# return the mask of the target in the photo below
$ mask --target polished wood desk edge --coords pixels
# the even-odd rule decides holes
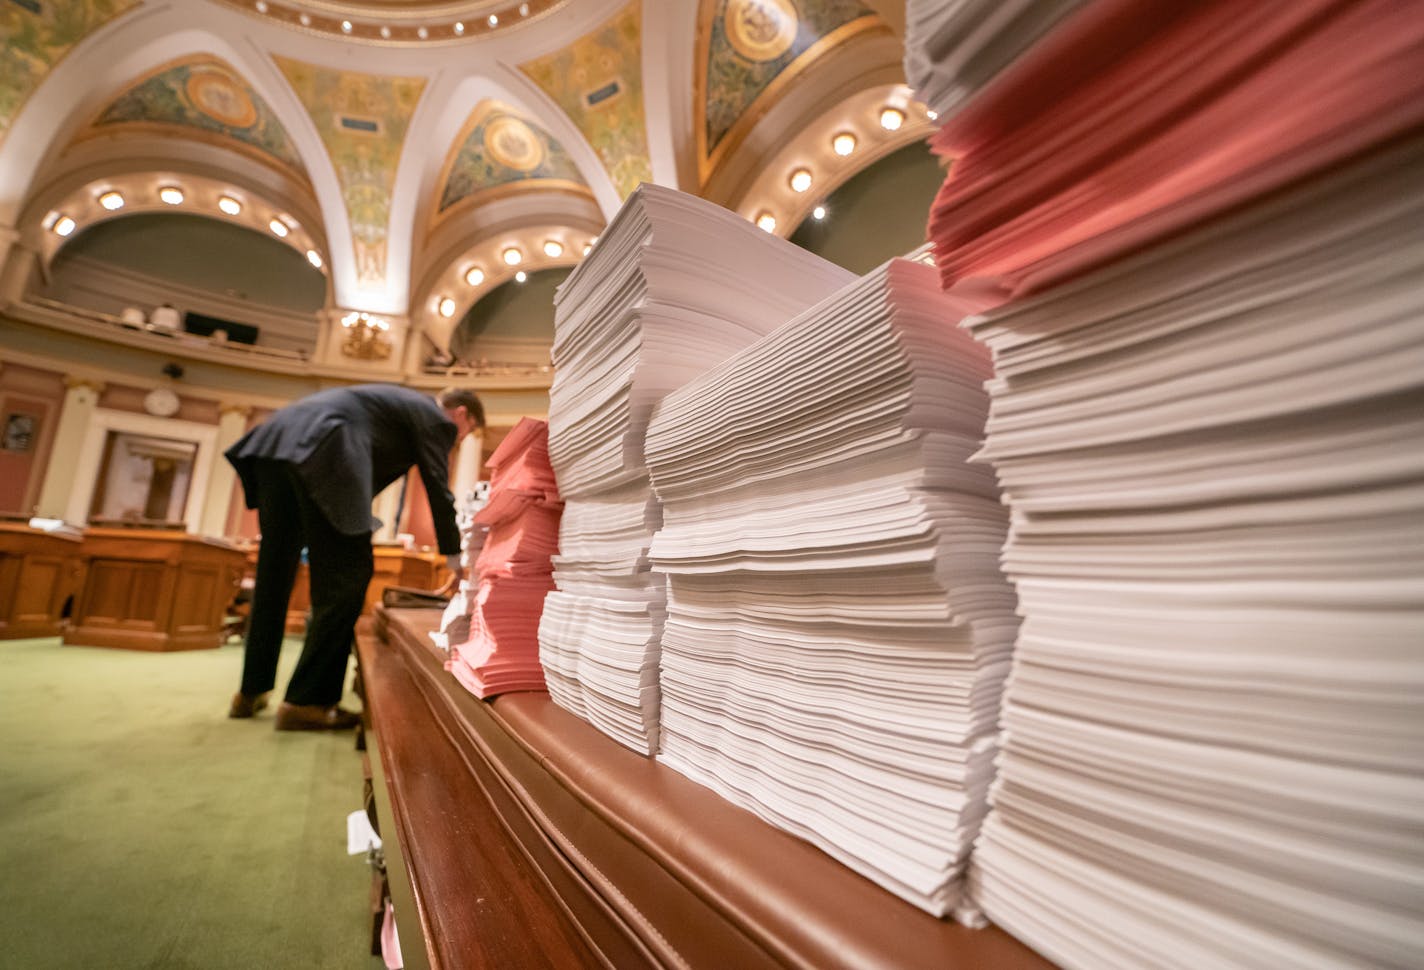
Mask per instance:
[[[781,965],[811,968],[829,966],[1048,968],[1052,964],[997,928],[976,931],[933,918],[885,892],[810,845],[776,829],[661,764],[624,749],[540,694],[510,694],[488,703],[477,701],[440,668],[442,702],[480,718],[481,712],[592,814],[624,835],[630,847],[647,855],[736,929],[746,933]],[[423,667],[439,668],[442,656],[425,635],[438,624],[438,611],[394,611],[382,613],[377,620],[387,641],[400,647]],[[667,823],[692,818],[705,823],[691,828]],[[867,920],[879,927],[867,934]]]

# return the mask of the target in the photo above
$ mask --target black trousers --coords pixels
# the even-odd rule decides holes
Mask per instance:
[[[255,497],[261,534],[241,685],[241,692],[251,697],[274,688],[289,601],[304,547],[308,549],[311,613],[303,648],[284,697],[291,704],[331,706],[339,701],[357,621],[373,571],[371,532],[351,536],[335,530],[311,500],[294,466],[282,461],[259,461],[254,469]]]

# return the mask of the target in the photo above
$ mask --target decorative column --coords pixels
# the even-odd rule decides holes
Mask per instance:
[[[203,536],[224,537],[237,473],[224,456],[224,452],[241,438],[245,431],[252,410],[250,406],[225,402],[220,402],[219,409],[218,433],[211,466],[208,489],[204,501],[199,530]]]
[[[38,515],[48,518],[63,518],[77,484],[76,474],[87,430],[92,422],[104,384],[98,380],[65,376],[66,394],[61,410],[55,437],[37,506]]]

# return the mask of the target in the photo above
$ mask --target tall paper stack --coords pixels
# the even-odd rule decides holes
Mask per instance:
[[[904,68],[906,79],[916,92],[918,98],[943,121],[1046,34],[1051,31],[1087,0],[909,0],[906,9]]]
[[[1002,710],[1002,749],[990,812],[971,859],[971,891],[992,919],[1069,968],[1409,966],[1424,965],[1424,718],[1424,666],[1418,646],[1424,626],[1424,296],[1424,219],[1416,189],[1424,161],[1424,9],[1416,2],[1193,3],[1098,0],[1076,12],[955,115],[935,143],[957,162],[930,215],[937,264],[947,288],[1000,306],[969,323],[995,356],[986,456],[997,467],[1013,516],[1004,564],[1018,587],[1024,621]]]
[[[664,615],[664,579],[652,570],[647,552],[662,513],[648,483],[642,445],[651,408],[668,392],[700,374],[854,278],[850,274],[718,206],[672,190],[645,183],[629,197],[593,252],[560,288],[556,300],[554,358],[557,373],[551,390],[550,453],[567,506],[555,568],[558,591],[548,597],[540,632],[541,654],[552,699],[634,750],[651,754],[657,746],[658,708],[657,668]]]
[[[485,527],[474,522],[475,516],[488,500],[488,482],[480,482],[461,496],[457,497],[456,517],[461,536],[461,563],[467,574],[456,583],[449,602],[442,613],[440,629],[429,634],[431,639],[440,650],[448,651],[451,643],[466,642],[470,637],[470,617],[473,607],[471,595],[478,586],[471,567],[482,548],[486,532]]]
[[[987,405],[988,355],[952,325],[965,312],[939,291],[932,267],[895,259],[663,400],[648,430],[646,457],[665,520],[652,545],[653,566],[669,576],[668,621],[663,643],[663,730],[659,759],[781,827],[800,836],[916,905],[940,916],[959,905],[963,862],[983,813],[1000,690],[1016,628],[1013,592],[996,564],[1008,523],[991,473],[965,461],[979,446]]]
[[[489,501],[475,516],[475,523],[488,531],[474,566],[479,582],[472,602],[470,640],[452,646],[447,668],[476,696],[483,698],[513,690],[544,690],[544,679],[539,660],[538,627],[546,594],[553,588],[551,556],[557,551],[560,513],[563,507],[548,458],[548,425],[544,422],[525,417],[513,428],[487,462],[492,471]]]
[[[1420,966],[1424,957],[1424,655],[1424,264],[1424,202],[1417,191],[1424,147],[1418,140],[1096,274],[972,321],[974,332],[993,348],[998,372],[986,454],[997,466],[1015,517],[1004,563],[1018,587],[1025,619],[1002,721],[1006,739],[992,812],[975,853],[977,892],[988,915],[1069,967],[1212,966]]]

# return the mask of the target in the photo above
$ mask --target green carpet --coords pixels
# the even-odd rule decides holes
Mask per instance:
[[[63,646],[55,639],[0,642],[0,966],[39,970],[280,968],[370,970],[384,965],[369,953],[369,870],[362,856],[347,856],[345,817],[361,806],[361,765],[350,734],[274,732],[270,708],[251,721],[229,720],[225,711],[241,670],[241,647],[168,654]],[[277,696],[284,687],[300,646],[291,640],[285,646]]]

